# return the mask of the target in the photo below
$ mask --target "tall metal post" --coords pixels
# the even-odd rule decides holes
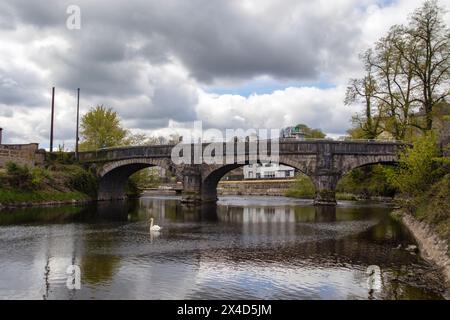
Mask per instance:
[[[80,92],[80,88],[78,88],[77,91],[77,112],[76,129],[76,138],[75,155],[75,156],[78,161],[79,147],[79,108]]]
[[[52,97],[51,114],[51,121],[50,138],[50,152],[53,152],[53,146],[54,128],[54,109],[55,91],[55,87],[52,87]]]

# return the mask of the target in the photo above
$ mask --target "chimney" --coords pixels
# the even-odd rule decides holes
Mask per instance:
[[[0,128],[0,146],[2,143],[2,132],[3,128]]]

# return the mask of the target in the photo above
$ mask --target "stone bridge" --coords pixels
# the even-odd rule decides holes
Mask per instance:
[[[147,167],[158,166],[170,171],[183,183],[182,200],[186,202],[209,202],[217,200],[217,185],[221,178],[230,171],[256,161],[262,163],[270,161],[270,142],[265,143],[269,152],[261,152],[261,141],[257,143],[258,147],[256,151],[251,147],[251,142],[242,142],[241,148],[246,149],[238,149],[239,142],[231,144],[234,152],[231,159],[210,165],[211,161],[198,161],[193,164],[176,163],[171,158],[174,148],[181,148],[173,145],[164,145],[144,146],[103,149],[91,152],[84,152],[79,154],[79,160],[86,165],[93,167],[96,171],[99,178],[99,185],[98,196],[99,200],[108,200],[125,198],[125,187],[128,177],[134,173]],[[405,145],[397,142],[367,141],[343,141],[323,140],[301,141],[288,139],[279,141],[279,163],[292,167],[310,177],[316,188],[315,205],[336,205],[335,190],[340,178],[353,169],[363,166],[382,163],[391,164],[396,162],[398,151]],[[195,153],[217,155],[223,152],[223,158],[230,143],[218,143],[214,144],[185,144],[194,159]],[[211,145],[215,145],[214,149],[211,153]],[[180,151],[178,155],[183,155],[184,151]]]

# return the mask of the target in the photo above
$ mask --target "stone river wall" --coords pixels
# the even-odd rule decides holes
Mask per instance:
[[[234,181],[223,181],[219,182],[217,190],[219,195],[238,195],[279,196],[284,196],[287,191],[292,185],[296,181],[291,179],[285,179],[281,180],[256,180]]]
[[[37,164],[43,163],[45,157],[44,153],[39,153],[38,150],[39,147],[37,143],[31,143],[33,144],[11,145],[6,145],[4,144],[0,145],[0,168],[4,168],[7,162],[15,162],[19,164],[31,166],[35,166]]]

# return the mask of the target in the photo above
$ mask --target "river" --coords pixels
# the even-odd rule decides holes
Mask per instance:
[[[390,216],[391,208],[386,204],[341,202],[337,208],[315,208],[310,202],[280,197],[222,197],[216,206],[188,207],[182,205],[177,197],[164,197],[150,196],[127,202],[100,203],[95,205],[20,209],[0,212],[0,299],[443,299],[427,277],[433,267],[406,247],[416,244],[409,232],[397,221]],[[79,266],[80,277],[74,276],[67,286],[67,269],[70,265]],[[151,216],[162,229],[160,233],[149,233],[149,221]],[[80,278],[80,289],[75,285]]]

